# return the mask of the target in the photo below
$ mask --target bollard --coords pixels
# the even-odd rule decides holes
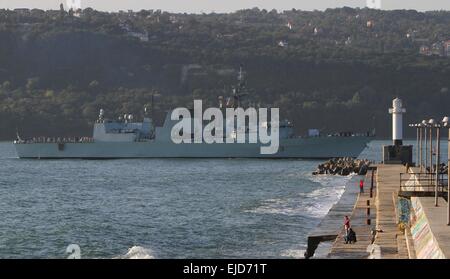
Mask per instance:
[[[369,217],[366,221],[367,226],[368,225],[371,225],[371,220]]]
[[[374,186],[374,171],[376,170],[372,169],[371,178],[371,190]]]
[[[368,207],[366,213],[367,216],[370,216],[370,207]]]
[[[367,200],[366,203],[367,206],[370,206],[370,200]]]

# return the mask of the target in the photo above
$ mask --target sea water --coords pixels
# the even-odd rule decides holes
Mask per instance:
[[[307,160],[215,159],[77,160],[17,160],[13,146],[9,143],[0,143],[0,258],[67,258],[66,248],[71,244],[79,245],[82,258],[301,258],[306,248],[306,237],[343,193],[348,177],[330,176],[313,176],[311,173],[321,161]],[[381,145],[389,142],[383,141],[372,141],[360,157],[380,161]]]

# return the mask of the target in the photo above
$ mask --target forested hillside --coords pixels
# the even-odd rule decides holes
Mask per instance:
[[[295,10],[281,12],[255,9],[228,14],[174,14],[158,11],[107,13],[86,9],[82,11],[0,10],[0,140],[14,139],[17,128],[24,136],[56,135],[75,136],[88,135],[100,108],[105,109],[108,118],[128,113],[141,114],[145,105],[150,106],[153,94],[155,102],[155,115],[162,115],[164,110],[177,106],[191,106],[193,98],[201,98],[210,105],[217,105],[218,96],[229,95],[241,63],[245,68],[251,101],[266,106],[280,107],[282,116],[293,120],[300,135],[310,128],[319,128],[325,132],[346,130],[367,131],[375,127],[379,136],[390,136],[388,108],[396,95],[403,98],[407,111],[406,122],[425,117],[439,117],[450,112],[450,57],[419,55],[419,47],[450,40],[450,12],[383,11],[347,8],[308,12]]]

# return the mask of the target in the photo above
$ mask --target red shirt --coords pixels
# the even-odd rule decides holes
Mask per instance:
[[[360,180],[360,186],[359,184],[360,188],[363,188],[364,184],[364,181],[362,180]]]
[[[344,226],[348,228],[350,228],[350,219],[344,219]]]

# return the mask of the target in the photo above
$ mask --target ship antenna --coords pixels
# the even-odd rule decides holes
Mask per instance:
[[[236,88],[233,88],[233,95],[234,103],[233,105],[236,109],[236,107],[240,107],[241,103],[241,97],[242,97],[249,94],[245,93],[243,93],[245,90],[245,77],[243,69],[243,65],[241,63],[238,75],[238,84]]]
[[[371,132],[372,134],[371,136],[375,137],[376,135],[376,116],[373,116],[372,121],[373,119],[373,127]]]
[[[241,63],[239,72],[238,77],[238,79],[241,83],[243,80],[243,66]]]

